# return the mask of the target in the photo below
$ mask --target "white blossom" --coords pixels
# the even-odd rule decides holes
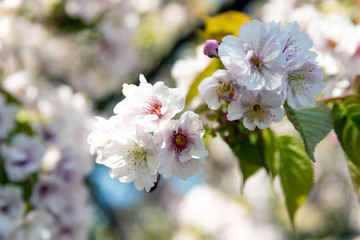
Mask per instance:
[[[218,49],[220,58],[222,62],[235,79],[236,79],[242,84],[252,89],[257,90],[262,89],[273,90],[281,86],[281,77],[283,73],[283,66],[286,61],[286,56],[282,51],[281,45],[277,40],[280,30],[279,24],[272,22],[266,25],[259,21],[254,20],[250,23],[246,22],[239,28],[239,38],[229,35],[223,38],[223,40]]]
[[[19,224],[22,216],[24,214],[25,208],[22,198],[22,191],[19,187],[11,185],[1,186],[0,184],[0,239],[6,239],[16,228]]]
[[[179,120],[171,120],[165,123],[163,127],[154,133],[154,137],[159,146],[160,151],[159,155],[160,159],[160,164],[159,173],[163,174],[164,178],[169,178],[174,175],[178,176],[181,179],[185,180],[194,175],[198,172],[205,161],[205,158],[208,154],[203,143],[202,138],[205,131],[202,123],[200,120],[198,115],[193,112],[188,111],[183,114]]]
[[[286,61],[293,60],[297,60],[307,58],[311,58],[315,59],[317,54],[309,49],[314,45],[308,34],[300,30],[300,25],[296,22],[291,22],[287,24],[282,30],[278,41],[281,42],[283,48],[282,52],[286,54]]]
[[[239,119],[243,119],[243,123],[246,128],[250,130],[254,130],[256,126],[261,129],[264,129],[269,127],[272,121],[278,122],[282,120],[284,115],[284,111],[281,107],[284,101],[282,96],[271,91],[263,90],[259,92],[257,91],[246,90],[242,95],[238,101],[229,103],[227,118],[231,121]]]
[[[140,85],[138,86],[126,84],[123,85],[123,93],[126,98],[116,105],[113,113],[122,115],[125,122],[135,122],[148,131],[154,131],[163,123],[174,117],[177,113],[183,110],[185,101],[184,93],[179,89],[168,88],[163,82],[157,82],[153,85],[148,83],[143,75],[140,75]]]
[[[105,146],[110,143],[112,136],[113,132],[118,128],[122,128],[121,124],[123,123],[123,119],[122,119],[121,115],[117,115],[110,117],[108,120],[101,117],[95,117],[96,121],[94,123],[93,129],[91,133],[89,135],[87,139],[88,144],[90,144],[90,153],[93,154],[97,153],[97,160],[98,158],[100,162],[102,158],[102,151]]]
[[[25,217],[25,219],[20,228],[16,229],[12,236],[11,240],[48,240],[55,239],[55,235],[58,230],[58,225],[53,215],[44,209],[35,209],[28,213]]]
[[[23,181],[32,174],[36,172],[40,167],[42,159],[45,153],[46,147],[40,140],[35,137],[31,137],[21,133],[14,135],[11,141],[10,145],[2,147],[1,151],[4,158],[4,164],[5,168],[8,178],[12,181]]]
[[[158,149],[151,134],[144,131],[140,126],[133,126],[124,126],[113,133],[110,140],[103,148],[101,158],[97,160],[98,163],[103,164],[111,168],[110,175],[111,177],[116,178],[125,183],[133,182],[138,190],[144,190],[149,191],[154,185],[157,179],[157,172],[159,159],[158,158]]]
[[[211,76],[203,79],[198,88],[200,97],[205,100],[209,108],[215,110],[221,106],[222,100],[229,101],[234,101],[238,98],[240,93],[243,88],[238,83],[231,75],[228,71],[219,69]]]
[[[323,74],[319,66],[312,62],[301,62],[287,67],[287,71],[284,75],[284,94],[290,107],[298,110],[302,107],[315,107],[316,104],[315,95],[319,94],[322,89],[326,86],[325,82],[323,80]]]
[[[86,239],[91,225],[92,219],[89,205],[87,203],[88,192],[84,184],[80,182],[74,182],[70,184],[62,179],[61,179],[56,176],[52,176],[45,178],[41,178],[34,188],[30,200],[31,204],[38,209],[46,209],[56,218],[56,230],[54,239]]]
[[[84,153],[69,145],[70,146],[63,147],[60,152],[60,157],[57,163],[53,173],[57,176],[70,183],[79,182],[86,176],[86,174],[90,172],[91,165],[88,164],[88,155]]]

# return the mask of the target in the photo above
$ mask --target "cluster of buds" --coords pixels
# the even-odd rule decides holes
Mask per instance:
[[[325,86],[323,79],[323,74],[315,59],[317,54],[310,50],[313,44],[308,35],[300,30],[298,23],[294,22],[289,23],[282,30],[279,23],[272,22],[265,24],[254,19],[251,23],[247,22],[242,25],[239,30],[239,37],[231,36],[225,36],[220,44],[214,40],[207,40],[203,52],[210,57],[218,57],[227,70],[218,70],[210,77],[204,79],[198,87],[200,95],[206,102],[209,108],[215,110],[219,108],[223,100],[229,102],[227,117],[229,121],[243,119],[243,123],[246,128],[253,130],[257,127],[261,129],[268,128],[272,121],[281,121],[284,115],[283,105],[285,101],[292,108],[297,110],[303,107],[315,107],[316,103],[315,97]]]
[[[207,155],[202,138],[205,130],[197,114],[190,111],[183,113],[179,120],[172,119],[175,115],[183,110],[185,103],[185,97],[182,90],[169,88],[162,82],[157,82],[153,85],[149,84],[143,75],[140,75],[140,86],[123,84],[123,93],[126,98],[115,106],[114,111],[115,115],[107,119],[97,117],[97,122],[93,131],[88,138],[88,142],[91,146],[90,152],[97,155],[97,163],[105,165],[111,168],[110,173],[111,177],[117,178],[122,182],[133,182],[138,190],[150,191],[157,181],[159,173],[165,178],[169,178],[175,175],[181,179],[185,180],[199,171]]]

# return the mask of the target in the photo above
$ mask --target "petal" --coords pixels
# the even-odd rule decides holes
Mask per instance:
[[[284,108],[283,110],[280,106],[279,108],[272,108],[271,107],[270,112],[272,116],[272,121],[278,122],[282,120],[284,116],[285,113]]]
[[[174,161],[173,164],[173,168],[176,176],[183,180],[187,180],[189,177],[194,175],[198,173],[201,168],[202,164],[198,159],[190,159],[190,160],[184,163],[183,163],[179,161]]]
[[[243,120],[243,123],[245,127],[246,128],[252,131],[255,130],[256,125],[254,121],[250,121],[250,119],[245,117]]]
[[[226,115],[228,120],[231,121],[237,120],[242,118],[243,117],[243,113],[244,111],[241,106],[239,102],[238,101],[234,101],[230,103],[228,107],[228,114]]]

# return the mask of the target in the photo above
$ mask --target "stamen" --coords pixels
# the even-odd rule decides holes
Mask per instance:
[[[235,91],[233,86],[232,85],[232,84],[224,82],[220,82],[220,83],[215,90],[216,93],[225,100],[227,101],[231,101],[233,98],[235,94]]]
[[[188,139],[186,135],[184,133],[180,132],[175,132],[174,130],[171,140],[173,147],[174,150],[179,154],[187,147]]]
[[[266,115],[264,109],[262,106],[260,102],[254,102],[254,101],[250,103],[249,104],[247,107],[247,112],[248,118],[252,121],[256,120],[255,119],[259,121],[263,121],[264,119],[268,119],[268,114],[270,113],[266,113]],[[267,111],[268,112],[270,111],[270,108],[268,108]]]
[[[149,101],[145,101],[146,107],[143,107],[142,109],[143,113],[148,114],[154,114],[158,116],[160,119],[162,116],[161,112],[162,104],[155,96],[155,98]]]
[[[129,171],[131,169],[136,170],[136,169],[140,164],[142,161],[146,161],[146,152],[144,146],[138,144],[134,144],[136,145],[126,147],[121,150],[120,149],[120,153],[128,159],[130,159],[129,160],[126,165],[126,167]]]
[[[252,56],[249,60],[249,61],[251,65],[252,69],[254,69],[258,71],[261,71],[263,67],[263,57],[261,52],[260,49],[255,49],[255,51],[254,51]]]

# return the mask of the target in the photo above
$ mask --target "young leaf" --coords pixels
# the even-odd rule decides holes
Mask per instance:
[[[187,105],[199,94],[198,87],[201,82],[204,78],[209,77],[218,69],[224,68],[220,60],[218,59],[214,59],[199,75],[195,78],[192,84],[189,89],[189,91],[185,99],[185,104]]]
[[[19,106],[21,106],[22,105],[20,101],[13,96],[11,94],[1,87],[0,88],[0,94],[4,95],[5,98],[7,103],[13,103]]]
[[[249,177],[256,173],[261,167],[261,166],[249,163],[245,161],[241,161],[240,159],[239,164],[239,166],[243,177],[242,181],[241,190],[242,192],[245,185],[245,183]]]
[[[233,11],[229,11],[217,15],[213,17],[207,17],[205,20],[205,30],[199,33],[206,39],[214,39],[221,42],[223,37],[227,35],[233,35],[238,36],[238,31],[242,24],[248,21],[250,22],[252,20],[248,16],[241,12]]]
[[[227,125],[228,136],[222,136],[237,157],[239,162],[240,169],[243,175],[243,186],[247,179],[256,172],[260,168],[265,166],[264,159],[264,154],[262,150],[263,147],[262,136],[260,132],[255,132],[241,131],[238,125]]]
[[[309,160],[302,143],[298,140],[290,136],[282,136],[278,138],[280,154],[279,174],[280,176],[281,184],[284,194],[287,208],[291,222],[294,224],[294,217],[295,213],[298,208],[306,199],[309,193],[313,186],[313,171],[312,162]]]
[[[333,111],[334,119],[334,125],[335,131],[340,142],[342,147],[349,158],[354,164],[360,167],[360,96],[355,95],[351,95],[344,98],[340,100],[334,101]]]
[[[285,103],[285,107],[288,119],[289,119],[300,134],[304,143],[306,152],[311,160],[315,161],[314,155],[314,151],[316,146],[330,131],[333,127],[333,120],[331,111],[326,107],[325,103],[318,102],[315,108],[306,108],[299,110],[295,110],[291,108]]]
[[[354,80],[354,84],[353,82],[354,87],[354,91],[356,94],[360,94],[360,75],[357,75]]]
[[[348,165],[353,182],[355,188],[358,194],[359,196],[360,194],[360,168],[353,163],[352,161],[348,160]]]
[[[266,167],[267,171],[270,173],[273,178],[278,174],[279,168],[278,144],[276,137],[272,130],[269,128],[262,131],[262,135],[264,154],[264,160]]]

